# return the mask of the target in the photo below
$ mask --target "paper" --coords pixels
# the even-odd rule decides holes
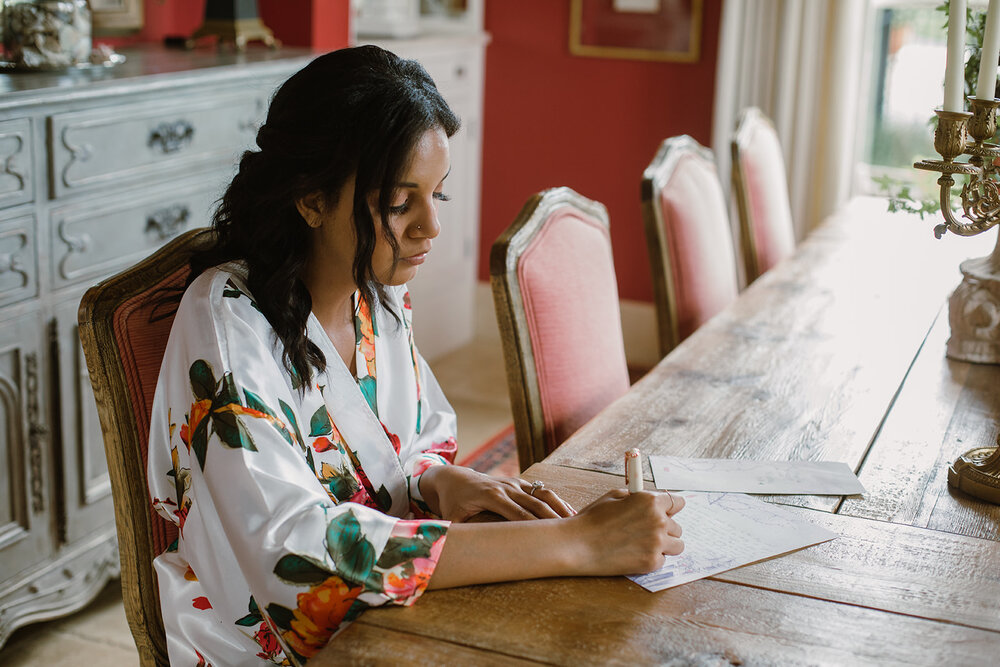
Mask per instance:
[[[802,519],[786,509],[743,494],[725,493],[684,493],[686,507],[674,517],[682,525],[685,550],[679,556],[668,556],[662,569],[643,575],[634,575],[627,577],[650,591],[659,591],[801,548],[834,539],[837,534]]]
[[[668,490],[734,492],[764,494],[846,495],[862,494],[866,491],[853,472],[845,463],[802,461],[764,461],[688,458],[650,455],[649,460],[657,489]]]

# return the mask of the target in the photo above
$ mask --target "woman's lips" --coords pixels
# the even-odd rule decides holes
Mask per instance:
[[[405,262],[411,265],[419,265],[423,263],[427,257],[429,251],[425,251],[417,254],[402,258],[401,257],[401,261]]]

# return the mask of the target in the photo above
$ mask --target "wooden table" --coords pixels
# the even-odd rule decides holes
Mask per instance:
[[[768,498],[841,535],[836,540],[654,594],[621,577],[552,579],[429,592],[413,607],[369,610],[314,661],[449,664],[832,664],[985,665],[1000,661],[1000,509],[947,488],[946,465],[968,447],[995,442],[1000,411],[1000,368],[946,360],[943,347],[948,334],[946,296],[959,281],[958,264],[963,257],[988,254],[994,238],[934,240],[931,221],[884,213],[884,202],[857,200],[804,241],[794,256],[751,285],[735,303],[688,339],[621,398],[523,476],[543,480],[578,507],[622,483],[623,451],[636,445],[646,453],[727,458],[845,461],[855,469],[868,492],[860,497],[773,496]]]

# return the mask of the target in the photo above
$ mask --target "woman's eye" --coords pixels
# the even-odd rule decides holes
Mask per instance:
[[[451,197],[447,195],[442,192],[434,192],[432,197],[436,200],[445,202],[450,201]]]
[[[405,203],[395,206],[389,207],[389,212],[394,215],[400,215],[406,212],[409,208],[408,202],[403,202]]]

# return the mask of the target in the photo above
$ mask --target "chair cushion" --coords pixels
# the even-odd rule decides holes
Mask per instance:
[[[154,288],[136,295],[121,304],[113,315],[113,326],[116,343],[122,363],[136,423],[142,470],[146,470],[149,429],[153,399],[163,357],[173,319],[173,314],[163,317],[157,315],[164,310],[170,313],[170,306],[157,306],[158,290],[165,287],[182,287],[188,272],[186,267],[165,278]],[[177,526],[158,515],[150,503],[150,510],[154,553],[162,553],[178,536]],[[144,478],[142,486],[147,487]]]
[[[714,164],[692,152],[681,157],[660,193],[660,202],[675,297],[678,334],[681,341],[737,297],[738,289],[734,251],[725,198]]]
[[[550,452],[608,404],[626,392],[629,385],[621,325],[617,286],[608,232],[601,224],[568,207],[555,210],[519,258],[517,273],[534,358],[545,425],[546,452]]]
[[[777,135],[768,123],[761,121],[754,126],[740,152],[741,167],[746,181],[746,190],[759,273],[765,272],[794,251],[795,243],[792,218],[788,194],[788,186],[782,151]]]

